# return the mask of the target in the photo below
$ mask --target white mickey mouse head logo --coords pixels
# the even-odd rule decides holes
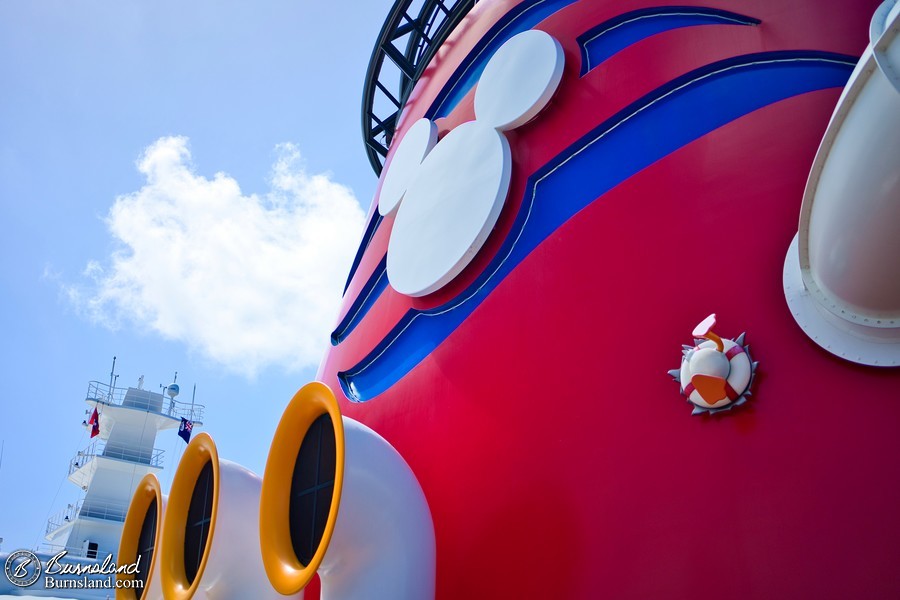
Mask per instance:
[[[379,212],[385,216],[396,213],[387,251],[387,276],[394,290],[416,298],[437,291],[459,274],[480,249],[497,220],[507,195],[511,172],[511,150],[503,132],[527,123],[547,104],[561,80],[564,63],[564,53],[559,43],[547,33],[530,29],[513,37],[501,46],[486,65],[475,92],[474,106],[476,119],[456,127],[437,144],[437,128],[429,119],[421,119],[410,127],[391,159],[379,196]]]

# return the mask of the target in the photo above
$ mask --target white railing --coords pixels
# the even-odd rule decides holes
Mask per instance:
[[[75,504],[69,504],[67,507],[48,519],[45,534],[48,535],[59,528],[75,519],[80,509],[83,501],[79,501]]]
[[[89,444],[84,450],[78,451],[75,457],[70,460],[69,475],[84,467],[97,456],[102,456],[155,467],[162,468],[164,450],[159,448],[145,449],[136,448],[119,444],[112,444],[98,439]]]
[[[66,558],[86,558],[87,547],[79,547],[57,544],[52,544],[44,543],[36,551],[42,554],[53,556],[64,550],[67,551]],[[98,548],[96,558],[100,558],[104,559],[108,554],[115,555],[118,549],[102,548]]]
[[[74,548],[70,548],[64,545],[56,544],[50,544],[44,543],[39,548],[35,548],[34,551],[37,551],[43,554],[55,555],[56,554],[63,550],[67,550],[70,555],[74,555],[75,550]],[[79,548],[78,553],[82,552]]]
[[[181,402],[165,397],[160,394],[146,390],[137,390],[130,395],[126,403],[127,388],[118,388],[96,381],[90,381],[86,400],[100,402],[110,405],[127,406],[167,415],[177,418],[184,418],[196,422],[202,422],[205,409],[205,405]]]
[[[124,522],[128,508],[128,504],[120,502],[92,501],[83,500],[81,504],[81,508],[78,514],[79,517],[91,517],[93,518]]]
[[[128,507],[127,503],[93,500],[87,502],[83,499],[74,504],[70,504],[48,520],[46,528],[45,535],[49,535],[58,529],[80,517],[88,517],[120,522],[124,522]],[[68,548],[72,554],[72,548]]]

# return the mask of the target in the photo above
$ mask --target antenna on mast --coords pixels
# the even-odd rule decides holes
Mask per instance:
[[[115,370],[116,356],[113,357],[111,372],[110,373],[110,382],[109,386],[111,391],[114,384],[115,374]]]

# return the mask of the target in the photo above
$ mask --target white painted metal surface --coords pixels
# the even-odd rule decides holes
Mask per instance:
[[[861,58],[840,99],[813,164],[802,204],[798,243],[789,251],[784,273],[786,294],[797,322],[811,338],[831,352],[853,362],[881,366],[900,366],[900,191],[900,94],[875,59],[874,45],[887,60],[882,63],[900,64],[900,39],[898,35],[900,7],[895,0],[888,0],[876,13],[872,23],[874,39]],[[798,269],[803,288],[798,290],[794,269]]]
[[[896,0],[887,0],[881,4],[873,16],[870,28],[870,43],[872,47],[875,60],[883,74],[898,92],[900,92],[900,46],[895,42],[900,34],[900,20],[898,16],[900,12],[900,3]]]
[[[216,531],[209,534],[211,539],[208,560],[202,574],[196,598],[244,598],[256,600],[285,598],[271,588],[263,568],[258,539],[260,477],[237,463],[219,459],[219,489]]]
[[[334,533],[318,571],[321,581],[321,600],[427,600],[435,597],[435,542],[433,522],[426,498],[415,476],[401,455],[383,438],[371,429],[356,421],[343,416],[346,449],[344,483]]]
[[[813,297],[804,283],[800,268],[798,248],[799,235],[794,238],[785,260],[783,275],[783,284],[789,308],[794,319],[814,342],[829,352],[849,361],[872,366],[894,366],[900,364],[900,346],[893,337],[891,330],[871,328],[855,324],[832,313]]]
[[[435,148],[421,166],[396,216],[388,246],[387,272],[390,283],[398,292],[411,296],[424,296],[441,288],[459,274],[481,247],[496,222],[507,194],[511,171],[511,156],[508,143],[504,136],[492,128],[473,121],[461,125],[449,133]]]
[[[520,126],[534,118],[546,105],[554,93],[561,79],[564,66],[564,54],[561,46],[551,35],[539,30],[529,30],[515,36],[501,46],[487,64],[475,92],[474,105],[477,120],[502,131]]]
[[[214,516],[207,540],[206,557],[200,566],[194,582],[187,587],[177,571],[185,567],[174,564],[179,557],[183,559],[184,551],[175,548],[175,536],[168,533],[185,526],[185,522],[179,522],[179,511],[174,509],[175,503],[190,498],[196,481],[196,469],[182,469],[181,463],[172,484],[163,532],[163,543],[160,579],[166,599],[245,598],[256,600],[285,598],[273,589],[265,574],[259,547],[259,501],[261,477],[238,464],[215,457],[218,463]],[[182,460],[182,465],[188,458],[189,446]],[[180,511],[182,517],[188,513],[185,506]],[[302,598],[302,593],[292,597]]]

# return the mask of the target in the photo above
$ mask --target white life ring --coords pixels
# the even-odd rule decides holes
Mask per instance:
[[[723,347],[723,352],[729,360],[729,371],[726,379],[725,394],[720,398],[711,403],[707,402],[694,387],[691,381],[693,376],[699,374],[692,371],[691,366],[691,359],[697,350],[709,348],[716,349],[716,342],[709,340],[703,341],[687,354],[682,362],[680,370],[680,381],[682,385],[682,392],[696,406],[707,409],[713,409],[724,408],[737,400],[747,392],[750,384],[753,370],[750,358],[745,348],[732,340],[722,339]]]

